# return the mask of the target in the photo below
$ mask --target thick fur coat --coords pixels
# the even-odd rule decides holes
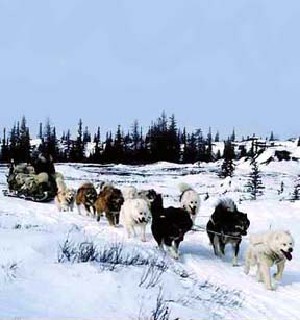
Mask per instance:
[[[190,214],[193,223],[195,223],[196,218],[200,208],[200,198],[198,194],[189,184],[185,183],[180,183],[178,187],[181,193],[179,199],[181,207]]]
[[[55,203],[58,209],[58,211],[62,211],[64,212],[69,211],[73,211],[75,198],[76,193],[74,189],[70,188],[68,188],[63,177],[59,175],[56,179],[57,191],[55,198]]]
[[[232,263],[234,266],[238,265],[238,256],[240,248],[240,245],[242,241],[242,237],[247,235],[247,231],[250,225],[250,222],[246,214],[239,211],[233,200],[229,198],[223,198],[218,201],[214,212],[207,223],[206,228],[207,233],[211,246],[213,244],[214,252],[217,256],[221,256],[225,254],[225,246],[230,243],[232,245],[234,252]]]
[[[163,201],[160,194],[158,194],[152,205],[152,219],[151,228],[152,234],[159,247],[159,248],[168,250],[166,251],[175,259],[179,259],[179,253],[178,249],[181,242],[183,241],[185,233],[189,231],[193,227],[193,222],[189,213],[185,209],[171,206],[166,208],[163,207]]]
[[[275,264],[277,267],[277,272],[273,276],[275,280],[280,280],[282,277],[286,261],[287,260],[292,260],[292,254],[294,246],[294,241],[290,232],[286,230],[270,230],[262,233],[251,235],[245,258],[245,273],[248,274],[251,266],[257,266],[256,276],[258,281],[263,281],[267,289],[273,290],[270,272],[270,268]]]
[[[96,209],[95,211],[95,202],[97,198],[97,193],[93,183],[89,182],[86,182],[81,185],[78,189],[75,197],[75,201],[78,209],[78,213],[81,214],[80,206],[83,205],[85,209],[86,215],[90,215],[92,212],[95,216]]]
[[[114,226],[118,225],[119,223],[119,218],[121,207],[124,201],[124,198],[122,193],[120,189],[110,186],[105,186],[99,194],[94,204],[95,206],[96,211],[97,215],[97,221],[101,221],[100,220],[101,215],[105,213],[105,215],[108,221],[109,225]]]
[[[129,239],[132,235],[137,236],[135,231],[136,227],[140,228],[141,232],[141,240],[146,242],[146,227],[151,219],[151,215],[147,200],[139,198],[133,199],[126,199],[121,208],[120,215],[120,222],[126,229],[128,237]]]

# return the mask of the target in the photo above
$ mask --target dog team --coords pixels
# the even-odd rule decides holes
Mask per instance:
[[[136,236],[136,229],[140,230],[141,241],[146,241],[146,225],[151,224],[152,235],[160,249],[166,251],[175,259],[179,258],[179,245],[184,239],[185,233],[193,229],[200,206],[200,198],[197,192],[189,185],[185,183],[179,183],[180,195],[179,199],[180,207],[164,207],[162,194],[157,193],[154,189],[146,190],[138,190],[132,186],[126,186],[121,190],[110,184],[102,182],[96,187],[90,182],[83,183],[76,191],[67,187],[62,175],[58,175],[56,179],[57,185],[57,194],[54,200],[59,211],[73,211],[74,204],[76,204],[79,215],[83,206],[87,215],[91,215],[100,221],[101,216],[105,216],[110,226],[124,225],[128,238]],[[273,290],[270,272],[271,266],[277,266],[277,271],[274,275],[274,279],[281,280],[286,260],[291,260],[294,245],[294,241],[290,232],[285,230],[270,230],[263,233],[250,235],[249,244],[246,250],[244,271],[247,275],[252,267],[256,267],[256,277],[258,281],[262,281],[269,290]],[[242,237],[246,236],[250,223],[246,213],[240,212],[232,199],[224,196],[216,204],[214,212],[210,217],[206,225],[206,230],[209,241],[213,247],[215,255],[220,256],[225,255],[225,246],[231,243],[233,251],[232,265],[237,266]]]

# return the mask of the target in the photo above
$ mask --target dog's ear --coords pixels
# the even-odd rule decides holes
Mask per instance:
[[[290,236],[291,234],[292,233],[288,230],[285,230],[285,233]]]
[[[275,239],[277,242],[280,238],[280,235],[278,234],[275,235]]]

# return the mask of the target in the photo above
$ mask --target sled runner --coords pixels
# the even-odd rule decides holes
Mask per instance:
[[[13,197],[22,199],[37,202],[48,202],[53,200],[54,198],[53,194],[52,196],[48,191],[43,192],[43,194],[35,195],[26,195],[16,191],[2,190],[4,196],[11,197]]]

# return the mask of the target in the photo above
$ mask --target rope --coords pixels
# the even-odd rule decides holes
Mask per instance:
[[[192,231],[196,231],[207,232],[213,233],[217,235],[219,235],[223,237],[235,239],[242,239],[242,236],[233,236],[227,235],[221,232],[214,231],[212,230],[206,229],[206,227],[194,224],[194,227],[193,225]],[[247,237],[243,237],[243,239],[247,239]]]
[[[198,231],[205,232],[206,230],[207,229],[203,226],[201,226],[194,224],[192,228],[193,231]]]

